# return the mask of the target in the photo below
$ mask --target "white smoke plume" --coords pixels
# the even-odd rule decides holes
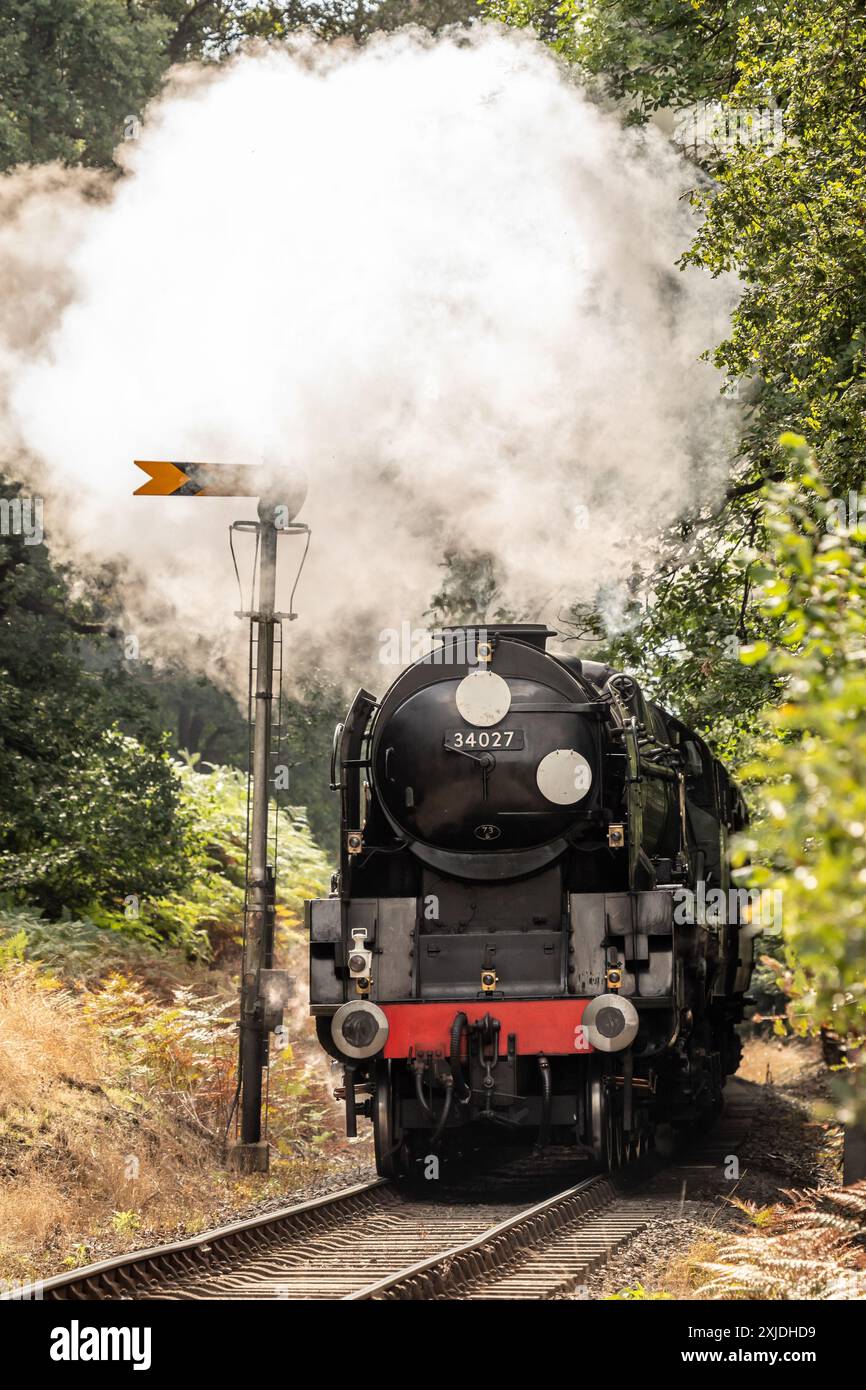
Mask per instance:
[[[423,620],[447,546],[493,552],[508,602],[523,613],[552,619],[563,602],[616,586],[661,527],[717,487],[729,414],[715,370],[697,359],[724,331],[731,288],[674,264],[690,237],[690,215],[680,199],[689,175],[659,131],[624,132],[615,116],[597,109],[533,37],[484,26],[437,39],[407,30],[355,49],[304,42],[245,55],[207,73],[184,68],[119,155],[125,172],[109,191],[94,198],[91,175],[10,175],[0,190],[7,215],[0,231],[0,285],[16,284],[0,324],[0,388],[7,396],[4,457],[32,469],[44,491],[48,537],[79,554],[120,561],[128,577],[127,603],[150,656],[182,645],[191,626],[215,653],[242,636],[226,536],[228,522],[254,506],[216,500],[134,498],[134,458],[280,463],[277,472],[305,471],[310,491],[301,516],[314,530],[292,643],[330,648],[335,670],[374,656],[380,628]]]

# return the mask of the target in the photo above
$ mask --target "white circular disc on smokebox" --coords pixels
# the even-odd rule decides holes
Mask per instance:
[[[547,754],[538,765],[536,779],[540,791],[546,799],[560,805],[576,804],[589,792],[592,782],[592,769],[587,759],[577,751],[569,749],[557,749]]]
[[[479,669],[468,674],[458,685],[455,698],[458,710],[465,721],[477,727],[490,727],[501,721],[509,711],[511,704],[511,692],[506,680],[488,669]]]

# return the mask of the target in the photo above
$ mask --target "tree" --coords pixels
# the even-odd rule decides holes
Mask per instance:
[[[168,735],[168,746],[173,755],[190,754],[209,764],[226,764],[245,769],[248,761],[249,735],[246,719],[233,695],[205,675],[191,673],[180,666],[174,665],[156,671],[144,665],[138,678],[152,698],[155,718]]]
[[[775,628],[770,616],[759,611],[754,602],[754,576],[750,565],[740,563],[743,551],[759,542],[764,532],[750,497],[748,507],[730,512],[725,529],[720,534],[713,519],[683,521],[661,544],[662,554],[654,573],[639,576],[635,586],[643,597],[633,605],[630,624],[619,635],[599,641],[597,654],[616,667],[638,676],[645,691],[702,735],[722,760],[734,766],[751,754],[760,716],[768,701],[775,699],[782,684],[772,671],[761,666],[745,667],[739,660],[742,647],[768,638]]]
[[[681,712],[732,751],[754,755],[743,771],[761,786],[756,831],[743,851],[760,861],[748,869],[751,880],[782,893],[785,966],[779,966],[794,1028],[835,1037],[843,1070],[837,1074],[837,1114],[848,1124],[866,1119],[862,1085],[866,1032],[866,801],[866,682],[864,678],[866,563],[857,489],[863,474],[866,308],[866,90],[862,78],[866,48],[866,13],[838,0],[566,0],[554,9],[523,0],[488,0],[487,10],[515,23],[539,22],[544,37],[627,106],[626,120],[643,122],[658,108],[716,99],[737,135],[703,149],[692,203],[703,218],[682,263],[739,276],[744,288],[728,339],[716,348],[715,361],[734,381],[749,380],[743,435],[724,506],[714,517],[689,517],[664,542],[657,572],[638,577],[635,628],[607,646],[642,671],[660,695],[673,690]],[[752,139],[749,126],[767,106],[782,110],[782,131]],[[711,661],[724,633],[735,633],[743,672]]]
[[[786,684],[784,702],[765,711],[763,735],[750,773],[760,781],[766,814],[741,850],[759,862],[747,870],[752,883],[782,894],[782,934],[788,964],[781,981],[790,999],[788,1014],[795,1032],[823,1031],[837,1040],[840,1060],[836,1081],[838,1114],[845,1123],[866,1123],[866,1095],[862,1083],[866,1059],[866,645],[866,528],[857,522],[842,526],[805,439],[788,435],[786,445],[798,478],[771,488],[765,502],[770,545],[753,565],[760,603],[776,625],[779,639],[745,648],[742,660],[767,667]]]
[[[675,107],[710,98],[719,98],[729,92],[736,81],[739,19],[759,10],[759,0],[481,0],[486,14],[507,23],[522,26],[531,25],[546,42],[590,76],[600,79],[608,94],[627,105],[627,121],[640,123],[661,107]]]
[[[736,272],[745,287],[728,340],[716,348],[715,359],[735,383],[748,378],[754,382],[741,454],[743,478],[768,476],[786,462],[776,446],[781,429],[798,426],[817,450],[825,482],[841,492],[860,483],[866,451],[864,341],[866,334],[866,234],[862,216],[866,193],[866,92],[862,79],[866,48],[866,13],[848,0],[597,0],[566,0],[551,8],[536,0],[484,0],[485,12],[515,24],[538,23],[548,41],[625,105],[627,121],[646,121],[657,110],[716,100],[737,122],[734,134],[707,145],[699,157],[710,178],[698,177],[693,202],[703,219],[682,263],[702,266],[712,274]],[[760,114],[770,107],[780,111],[781,134],[763,128]]]
[[[44,543],[34,544],[7,527],[0,544],[0,890],[33,902],[56,915],[65,908],[82,911],[98,901],[122,907],[124,898],[167,891],[183,877],[184,823],[178,812],[179,791],[153,705],[141,685],[125,670],[106,606],[93,581],[75,576],[83,596],[72,598],[70,571],[53,564]],[[0,498],[21,500],[19,487],[0,483]],[[120,728],[121,721],[136,731],[134,740]],[[105,654],[101,664],[91,660],[95,649]]]
[[[156,89],[167,65],[166,51],[172,24],[157,6],[128,4],[123,0],[5,0],[0,12],[0,169],[20,163],[53,160],[90,165],[109,165],[127,116],[141,110]]]
[[[502,607],[494,557],[488,552],[462,552],[451,550],[446,553],[439,567],[444,571],[440,587],[432,597],[428,614],[437,626],[450,626],[515,621],[510,612]]]
[[[657,572],[636,576],[633,630],[602,648],[612,661],[633,666],[723,753],[746,751],[757,710],[780,686],[763,667],[745,673],[720,657],[732,644],[762,640],[772,619],[758,609],[738,556],[766,540],[760,490],[767,480],[782,480],[791,462],[777,440],[785,429],[802,431],[816,450],[825,483],[839,495],[859,486],[864,466],[864,333],[866,329],[866,238],[861,211],[866,203],[866,91],[862,82],[866,14],[842,0],[569,0],[553,6],[534,0],[485,0],[485,12],[518,25],[534,22],[548,42],[621,103],[627,122],[647,121],[657,109],[717,100],[737,123],[737,134],[701,151],[693,202],[702,219],[681,263],[738,275],[744,287],[728,339],[715,347],[715,361],[742,391],[743,431],[724,505],[713,515],[688,517],[663,540]],[[759,112],[769,106],[782,109],[782,138],[759,138]]]
[[[0,11],[0,171],[20,163],[58,160],[66,164],[110,167],[129,118],[139,117],[172,64],[189,61],[218,62],[250,40],[280,41],[302,28],[327,41],[346,37],[362,43],[374,33],[414,22],[435,31],[449,23],[462,23],[478,12],[475,0],[384,0],[378,5],[359,0],[292,0],[289,4],[251,3],[247,0],[79,0],[5,0]]]
[[[782,138],[770,151],[759,141],[733,145],[716,170],[716,186],[696,193],[694,200],[704,219],[685,260],[717,274],[733,269],[744,283],[744,293],[735,312],[731,337],[716,350],[716,361],[733,379],[757,375],[761,378],[760,425],[749,444],[754,459],[766,468],[781,426],[796,424],[816,450],[826,484],[837,493],[859,486],[866,460],[866,235],[863,212],[866,201],[866,14],[846,0],[790,0],[762,8],[740,22],[737,79],[728,100],[746,110],[776,101],[783,111]]]
[[[368,0],[294,0],[288,4],[263,3],[249,6],[241,2],[203,7],[223,11],[223,15],[212,31],[212,40],[223,53],[230,52],[241,42],[250,38],[281,40],[297,30],[307,30],[326,42],[347,37],[360,44],[379,32],[391,32],[405,25],[418,25],[434,33],[451,24],[464,24],[479,16],[479,0],[379,0],[373,3]]]
[[[282,720],[284,732],[280,755],[285,757],[288,773],[288,785],[283,788],[275,775],[277,802],[284,807],[304,806],[311,829],[318,843],[335,857],[338,851],[339,827],[339,796],[330,789],[330,763],[334,729],[337,723],[344,719],[350,698],[345,688],[321,671],[311,670],[303,677],[298,694],[283,697]]]

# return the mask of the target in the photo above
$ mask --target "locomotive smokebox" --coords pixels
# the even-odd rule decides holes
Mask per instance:
[[[371,764],[373,783],[389,823],[423,862],[459,877],[505,878],[537,869],[538,851],[554,855],[565,850],[564,835],[598,820],[601,803],[600,701],[577,674],[545,654],[546,629],[493,628],[444,634],[442,647],[414,664],[397,679],[383,702],[373,735]]]

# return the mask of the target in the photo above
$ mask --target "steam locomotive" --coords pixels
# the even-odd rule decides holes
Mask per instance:
[[[343,1065],[347,1133],[354,1136],[359,1113],[372,1119],[378,1171],[392,1177],[410,1172],[430,1154],[494,1134],[502,1141],[569,1145],[611,1170],[644,1153],[661,1123],[677,1128],[711,1117],[720,1107],[724,1080],[739,1065],[738,1023],[751,970],[752,932],[731,913],[708,919],[689,907],[710,889],[729,889],[728,837],[747,823],[743,796],[695,732],[644,696],[635,680],[604,665],[547,652],[553,632],[540,625],[502,625],[443,632],[432,652],[403,670],[380,701],[361,688],[334,734],[331,783],[341,796],[341,853],[330,896],[307,903],[311,1008],[321,1045]]]

